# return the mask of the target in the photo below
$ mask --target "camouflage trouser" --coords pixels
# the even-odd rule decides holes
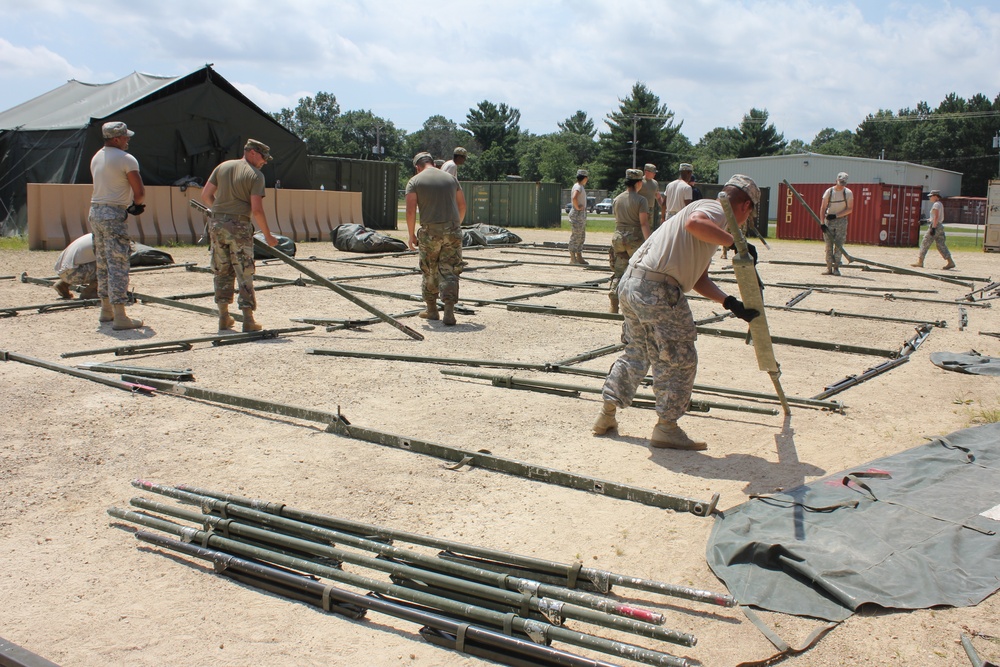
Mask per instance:
[[[644,241],[641,229],[616,230],[613,235],[609,252],[609,264],[613,271],[613,275],[609,288],[609,294],[613,301],[618,291],[618,286],[622,276],[628,267],[628,263],[630,258]]]
[[[603,386],[602,398],[620,407],[629,407],[640,382],[651,365],[657,414],[661,419],[675,421],[685,413],[689,405],[697,369],[696,332],[695,323],[686,298],[679,288],[668,283],[651,282],[626,276],[622,281],[619,297],[624,320],[622,339],[626,346],[622,354],[613,364]]]
[[[947,247],[946,242],[946,235],[943,226],[939,226],[935,231],[933,237],[929,232],[925,233],[920,245],[919,258],[922,263],[933,241],[936,245],[937,250],[946,261],[950,261],[952,259],[950,251]]]
[[[252,244],[254,227],[250,222],[212,218],[210,225],[211,256],[210,265],[214,275],[215,304],[232,304],[234,296],[234,280],[238,285],[238,308],[256,310],[256,302],[253,281],[255,270]]]
[[[89,215],[89,224],[94,236],[95,262],[98,286],[98,298],[107,299],[113,304],[126,304],[128,300],[130,241],[127,230],[127,213],[124,207],[92,203]]]
[[[88,262],[76,267],[68,269],[59,274],[60,280],[71,285],[88,285],[97,281],[97,267],[96,262]]]
[[[571,233],[568,245],[569,252],[574,253],[582,252],[585,241],[586,233],[586,226],[587,214],[586,210],[578,210],[571,208],[569,215],[569,219],[571,227]]]
[[[462,261],[462,235],[459,225],[434,224],[421,226],[417,232],[419,255],[419,264],[422,274],[422,295],[425,301],[436,300],[439,296],[444,303],[453,305],[458,301],[459,291],[459,276],[466,263]]]
[[[843,245],[846,241],[847,228],[848,222],[844,217],[833,221],[826,222],[829,231],[824,235],[825,241],[825,260],[828,269],[839,268],[841,265],[842,251]]]

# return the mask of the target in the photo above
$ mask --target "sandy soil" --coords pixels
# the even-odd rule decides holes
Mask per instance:
[[[489,665],[423,642],[412,624],[373,614],[356,623],[216,577],[205,564],[143,548],[104,512],[111,506],[128,507],[135,478],[216,489],[386,526],[679,584],[725,592],[704,561],[712,520],[481,470],[447,470],[438,459],[328,434],[313,423],[165,395],[136,395],[37,367],[9,361],[0,367],[0,636],[63,665]],[[958,306],[873,297],[904,288],[934,291],[897,294],[935,299],[957,299],[969,290],[939,281],[846,268],[842,279],[820,275],[820,267],[770,261],[816,262],[823,252],[817,243],[772,242],[762,253],[761,273],[766,282],[803,282],[875,287],[854,297],[814,293],[799,306],[948,322],[932,333],[907,364],[838,395],[846,414],[797,407],[790,418],[716,410],[684,418],[685,429],[711,444],[705,453],[650,450],[645,444],[656,417],[650,410],[630,409],[620,414],[620,434],[597,438],[589,431],[601,403],[594,393],[574,398],[494,387],[487,381],[445,376],[438,365],[317,356],[304,352],[316,348],[549,363],[618,342],[618,322],[515,312],[496,305],[479,307],[450,328],[414,318],[402,320],[427,338],[417,342],[387,324],[328,332],[323,328],[264,342],[123,357],[104,354],[61,360],[60,353],[215,334],[215,318],[159,305],[135,305],[129,312],[146,320],[143,330],[114,333],[93,307],[0,319],[0,349],[66,364],[96,361],[192,370],[200,387],[346,415],[353,424],[424,439],[701,500],[720,493],[720,509],[737,506],[751,494],[792,487],[923,443],[923,436],[953,432],[1000,408],[997,379],[946,372],[929,363],[930,352],[975,350],[1000,357],[1000,340],[978,332],[1000,330],[997,310],[968,307],[968,327],[960,331]],[[958,639],[962,631],[999,636],[1000,600],[995,594],[977,607],[855,615],[806,653],[783,661],[788,666],[969,664]],[[767,658],[777,651],[739,611],[622,589],[622,595],[667,614],[667,626],[697,635],[697,647],[685,648],[598,630],[594,632],[689,657],[696,665],[729,666]],[[768,313],[773,335],[896,350],[915,333],[912,325],[776,311]],[[493,249],[469,252],[469,278],[570,284],[605,275],[567,264],[565,254]],[[829,384],[883,362],[877,357],[778,345],[783,387],[790,396],[813,397]],[[260,291],[258,317],[267,327],[294,327],[291,317],[364,318],[369,314],[324,287],[308,286]],[[771,393],[771,383],[741,339],[701,336],[698,383]],[[210,275],[173,269],[132,275],[135,291],[162,296],[212,290]],[[50,276],[56,252],[0,252],[0,275]],[[56,294],[48,287],[0,279],[0,306],[50,303]],[[599,312],[608,306],[604,292],[579,290],[529,300],[533,303]],[[963,252],[953,273],[985,279],[995,276],[996,256]],[[802,642],[816,622],[774,614],[763,615],[791,645]],[[497,299],[538,289],[465,281],[462,296]],[[903,266],[914,260],[915,249],[851,248],[865,259]],[[417,275],[354,281],[379,289],[419,294]],[[388,270],[340,263],[312,263],[326,276],[376,275]],[[301,244],[297,257],[354,258],[326,244]],[[417,307],[410,301],[359,295],[385,312],[398,313]],[[518,371],[514,375],[598,387],[601,380]],[[205,248],[171,249],[176,261],[208,265]],[[528,242],[567,239],[559,231],[517,230]],[[801,290],[768,287],[767,303],[784,304]],[[259,266],[262,275],[295,278],[298,272],[283,264]],[[976,637],[983,658],[1000,658],[1000,643]],[[707,301],[691,302],[698,319],[722,310]],[[487,258],[533,262],[489,271]],[[412,269],[414,256],[377,262]],[[610,234],[590,233],[588,243],[608,244]],[[611,356],[581,366],[606,371]],[[933,253],[927,263],[934,271],[944,263]],[[695,398],[739,402],[733,398],[695,394]],[[718,326],[741,330],[731,318]]]

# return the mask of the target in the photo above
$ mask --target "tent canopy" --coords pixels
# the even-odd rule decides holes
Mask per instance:
[[[144,182],[151,185],[169,185],[186,178],[206,179],[218,162],[240,156],[247,137],[269,144],[274,160],[263,168],[268,183],[280,180],[285,188],[309,188],[308,164],[304,142],[291,133],[207,65],[184,77],[164,77],[135,73],[109,84],[89,84],[73,81],[0,114],[0,235],[23,233],[26,226],[27,183],[91,183],[89,160],[103,144],[101,126],[110,119],[124,121],[136,133],[129,150],[138,160]]]

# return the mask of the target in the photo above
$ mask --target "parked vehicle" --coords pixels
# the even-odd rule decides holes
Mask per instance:
[[[587,211],[591,213],[595,212],[596,201],[596,197],[591,197],[587,196]],[[570,212],[572,206],[572,202],[567,202],[565,206],[565,210],[567,214]]]
[[[595,208],[597,214],[607,213],[609,214],[612,212],[613,202],[612,198],[606,198],[596,205]]]

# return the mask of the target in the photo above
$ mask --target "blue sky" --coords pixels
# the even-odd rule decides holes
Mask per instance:
[[[335,93],[342,110],[367,109],[411,133],[431,115],[441,114],[461,124],[469,110],[485,99],[521,110],[521,128],[540,134],[557,131],[557,123],[583,109],[603,129],[603,120],[631,90],[634,81],[642,81],[667,105],[693,143],[715,126],[736,126],[751,107],[765,108],[784,138],[809,141],[823,128],[852,129],[870,112],[914,106],[923,99],[935,107],[947,93],[1000,95],[1000,2],[988,0],[809,2],[802,0],[658,0],[632,5],[602,0],[481,2],[474,0],[408,1],[290,0],[283,2],[234,0],[223,10],[219,4],[181,0],[154,4],[129,1],[0,0],[0,111],[15,106],[71,80],[105,84],[135,71],[164,75],[184,75],[208,63],[268,112],[295,106],[299,98],[321,91]]]

